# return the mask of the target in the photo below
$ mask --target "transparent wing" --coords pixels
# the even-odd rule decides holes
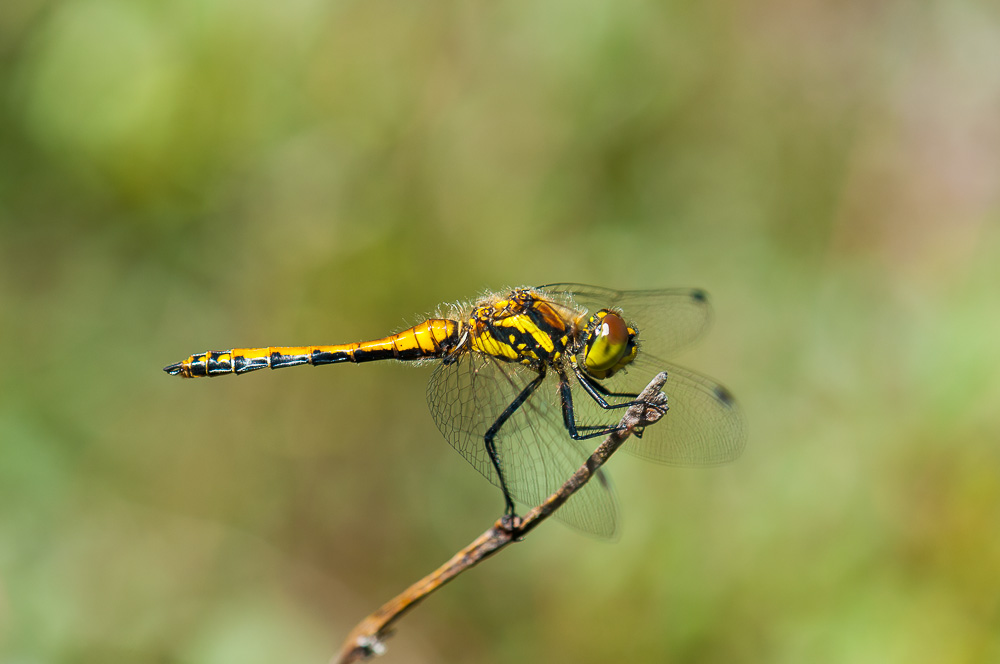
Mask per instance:
[[[667,396],[668,411],[659,421],[647,427],[641,438],[631,437],[621,449],[641,458],[670,465],[685,466],[713,466],[733,461],[741,455],[746,443],[747,431],[745,416],[731,393],[722,385],[691,370],[640,352],[636,360],[625,369],[599,384],[609,391],[634,394],[642,390],[657,372],[666,371],[668,375],[663,391]],[[578,420],[595,419],[599,423],[613,424],[623,411],[602,409],[587,395],[583,394],[574,400],[577,405]],[[614,397],[615,402],[627,401],[628,397]]]
[[[627,320],[636,326],[641,348],[656,356],[671,357],[701,337],[710,325],[712,314],[707,294],[704,290],[689,288],[621,291],[580,284],[561,283],[542,286],[537,289],[558,299],[568,300],[592,313],[604,308],[616,308],[621,310]]]
[[[538,373],[519,364],[501,362],[487,355],[468,352],[453,363],[439,365],[430,378],[427,395],[431,413],[439,429],[451,445],[484,476],[499,487],[499,481],[484,445],[484,434],[507,407]],[[583,463],[592,451],[570,437],[564,426],[558,396],[558,378],[551,370],[540,386],[503,426],[495,440],[500,461],[509,490],[516,501],[530,507],[539,504],[568,479]],[[554,515],[579,530],[605,538],[615,537],[617,521],[617,503],[604,474],[600,473],[568,500]],[[593,447],[597,447],[600,439],[595,439]]]

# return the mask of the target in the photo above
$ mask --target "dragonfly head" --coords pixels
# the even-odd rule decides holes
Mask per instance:
[[[584,354],[584,366],[587,373],[598,379],[606,379],[633,361],[637,354],[636,331],[630,327],[618,313],[603,308],[588,320]]]

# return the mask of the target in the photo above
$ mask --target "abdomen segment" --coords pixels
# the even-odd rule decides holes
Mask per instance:
[[[405,331],[376,340],[336,345],[248,348],[240,348],[222,351],[210,351],[190,356],[186,360],[164,367],[167,373],[184,377],[209,377],[228,374],[241,374],[265,368],[274,369],[305,364],[320,365],[344,362],[364,362],[388,359],[411,360],[442,357],[457,346],[459,335],[459,323],[446,319],[430,319]]]

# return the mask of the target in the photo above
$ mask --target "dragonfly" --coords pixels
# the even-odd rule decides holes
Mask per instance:
[[[733,394],[715,380],[666,360],[704,335],[712,316],[707,293],[701,289],[617,290],[578,284],[558,283],[488,293],[471,302],[450,305],[417,325],[379,339],[336,345],[243,348],[199,353],[163,369],[169,374],[184,377],[211,377],[295,366],[390,360],[436,362],[425,393],[432,416],[442,435],[470,464],[503,492],[505,516],[516,516],[516,503],[535,505],[543,501],[580,467],[590,454],[583,442],[617,431],[622,410],[635,404],[640,391],[657,372],[666,371],[666,405],[647,404],[664,412],[657,422],[628,439],[622,449],[640,458],[669,465],[698,467],[724,464],[740,457],[746,442],[746,420]],[[619,508],[606,473],[602,469],[554,514],[582,532],[609,539],[616,536]]]

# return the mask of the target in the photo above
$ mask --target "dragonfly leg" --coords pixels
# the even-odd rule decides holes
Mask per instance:
[[[584,373],[576,363],[573,364],[574,371],[579,382],[588,395],[603,409],[618,409],[630,407],[639,403],[637,393],[628,393],[612,392],[599,383],[596,382]],[[627,398],[628,401],[612,404],[604,397],[612,397]],[[658,410],[665,410],[665,407],[658,406],[654,404],[646,404],[654,407]],[[583,429],[592,428],[590,427],[577,427]]]
[[[618,426],[601,426],[577,425],[574,412],[572,392],[568,376],[561,370],[559,376],[559,390],[565,428],[573,439],[582,440],[607,435],[618,430]],[[608,404],[608,408],[614,407]]]
[[[492,424],[484,436],[484,443],[488,454],[499,479],[500,487],[504,493],[505,505],[505,516],[515,516],[515,507],[504,476],[495,444],[496,436],[503,425],[525,402],[538,387],[545,377],[545,372],[541,371],[536,378],[529,382]]]

